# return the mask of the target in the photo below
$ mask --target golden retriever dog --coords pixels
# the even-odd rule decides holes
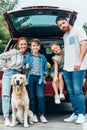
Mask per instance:
[[[26,88],[26,84],[27,84],[26,80],[26,76],[22,74],[16,74],[12,76],[11,83],[13,88],[11,101],[12,107],[12,124],[9,126],[13,127],[15,126],[17,121],[19,121],[19,122],[24,124],[24,127],[29,127],[28,121],[28,117],[32,117],[33,115],[33,114],[29,109],[29,99],[28,94]],[[32,123],[34,122],[30,121],[31,124],[34,124]]]

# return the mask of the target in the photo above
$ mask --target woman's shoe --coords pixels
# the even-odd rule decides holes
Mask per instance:
[[[5,118],[5,126],[10,126],[10,120],[7,118]]]

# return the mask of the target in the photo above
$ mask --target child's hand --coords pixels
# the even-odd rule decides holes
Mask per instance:
[[[46,82],[46,75],[44,75],[44,85]]]
[[[44,80],[44,85],[46,82],[46,80]]]
[[[25,69],[27,70],[29,68],[29,64],[26,64]]]
[[[53,80],[55,82],[59,81],[58,80],[58,77],[55,76]]]
[[[26,64],[25,69],[24,67],[24,72],[26,75],[26,73],[29,68],[29,64]]]

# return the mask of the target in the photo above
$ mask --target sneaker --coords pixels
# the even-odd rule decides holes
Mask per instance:
[[[38,122],[37,116],[35,115],[34,114],[32,118],[31,116],[31,120],[36,123]]]
[[[77,115],[76,116],[74,112],[69,118],[64,119],[64,122],[72,122],[76,120],[77,120],[78,116]]]
[[[60,95],[60,100],[64,100],[65,98],[64,94],[62,92]]]
[[[57,95],[55,95],[54,98],[56,104],[61,104],[60,97]]]
[[[8,118],[5,118],[5,126],[10,126],[10,122]]]
[[[46,118],[44,116],[40,116],[40,121],[43,123],[47,123],[48,122]]]
[[[83,114],[79,114],[78,116],[78,120],[77,118],[76,123],[81,124],[85,122],[85,116]]]

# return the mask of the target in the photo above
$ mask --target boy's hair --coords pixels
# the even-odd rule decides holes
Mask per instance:
[[[55,21],[57,25],[57,21],[62,20],[66,20],[67,22],[67,19],[65,17],[60,16],[56,17],[56,20]]]
[[[30,42],[31,45],[33,41],[34,42],[38,43],[38,45],[41,45],[40,40],[36,38],[33,38]]]
[[[55,42],[52,43],[51,42],[49,46],[50,48],[51,51],[51,47],[54,45],[61,46]]]

